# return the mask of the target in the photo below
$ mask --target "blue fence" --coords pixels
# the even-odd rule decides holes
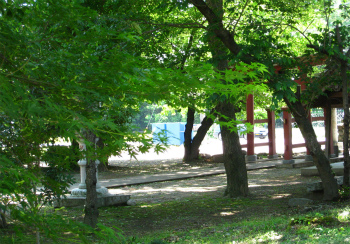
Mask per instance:
[[[159,143],[159,139],[157,135],[157,133],[164,132],[166,137],[168,138],[168,144],[173,145],[182,145],[184,142],[184,135],[185,127],[186,123],[182,123],[181,122],[177,123],[153,123],[152,126],[153,142],[155,143]]]

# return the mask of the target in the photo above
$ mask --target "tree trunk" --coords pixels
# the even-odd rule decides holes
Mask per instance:
[[[1,216],[0,221],[0,229],[2,228],[6,228],[7,226],[7,222],[5,214],[5,210],[1,210],[0,208],[0,218]]]
[[[222,126],[221,132],[222,136],[223,150],[224,164],[226,172],[227,178],[227,186],[225,192],[225,196],[234,197],[243,196],[247,196],[249,192],[248,189],[248,181],[246,165],[245,158],[240,145],[239,136],[237,132],[231,132],[226,126]],[[227,117],[231,119],[236,120],[235,112],[235,108],[231,103],[227,102],[222,102],[220,111],[225,118],[220,118],[220,122],[228,122],[226,118]]]
[[[193,141],[190,136],[189,139],[191,140],[190,142],[190,146],[187,146],[188,147],[186,150],[186,132],[188,129],[186,124],[185,139],[185,151],[184,162],[190,162],[199,158],[199,148],[208,131],[215,121],[211,118],[213,116],[206,116],[201,123],[201,125],[198,129],[196,134],[193,139]],[[216,108],[211,111],[210,115],[214,115]],[[187,117],[187,123],[189,123],[188,120],[189,117]],[[192,124],[191,131],[193,126],[193,125],[193,121]],[[194,121],[194,117],[193,115],[193,119]]]
[[[343,96],[343,100],[344,118],[343,125],[344,129],[343,140],[343,145],[344,167],[344,179],[343,177],[344,186],[350,186],[350,181],[349,176],[350,172],[349,151],[349,108],[348,95],[347,88],[348,90],[347,73],[347,65],[346,61],[341,60],[341,73],[343,85],[342,84]]]
[[[225,126],[221,126],[221,132],[223,148],[223,154],[225,169],[227,177],[227,187],[225,191],[225,196],[233,197],[244,196],[248,196],[248,182],[246,166],[244,155],[242,151],[237,130],[231,132],[230,129]],[[191,1],[196,3],[195,5],[203,14],[202,10],[209,10],[210,14],[213,14],[217,18],[213,21],[205,15],[207,17],[209,24],[208,29],[209,47],[212,54],[213,63],[220,72],[228,69],[228,59],[227,50],[223,43],[225,43],[219,35],[218,29],[222,30],[223,4],[223,0],[207,0],[208,7],[203,1],[201,5],[196,5],[199,1]],[[230,98],[226,98],[224,102],[219,102],[219,111],[224,116],[219,118],[220,121],[227,122],[230,120],[236,120],[235,112],[236,113],[234,106],[229,101]],[[201,10],[203,6],[205,8]]]
[[[312,126],[312,123],[308,120],[306,112],[300,101],[290,102],[285,96],[284,100],[288,106],[294,116],[295,120],[298,125],[305,140],[307,148],[308,148],[313,158],[315,164],[318,170],[322,183],[324,189],[324,193],[323,200],[333,200],[339,199],[338,186],[331,169],[330,164],[328,159],[322,150],[320,144],[318,143],[316,135]]]
[[[101,172],[108,171],[108,156],[104,157],[100,157],[100,159],[99,157],[100,163],[98,166],[98,172]],[[100,138],[97,142],[97,147],[101,150],[103,149],[105,145],[103,139]]]
[[[96,227],[98,220],[99,213],[97,205],[97,195],[96,186],[97,182],[96,173],[96,162],[95,164],[96,159],[95,154],[92,150],[87,148],[86,155],[87,159],[86,172],[86,187],[87,191],[86,196],[86,200],[84,212],[85,212],[84,221],[85,224],[89,225],[94,228]],[[96,135],[90,131],[85,132],[85,137],[92,145],[96,145]]]
[[[195,156],[194,158],[192,158],[192,154],[196,154],[199,155],[199,151],[194,153],[192,153],[192,132],[194,121],[195,110],[193,108],[189,107],[188,106],[187,117],[187,122],[185,127],[184,138],[184,156],[183,160],[184,162],[188,162],[194,159],[197,159],[198,157],[199,156]]]
[[[340,63],[341,74],[342,84],[342,90],[343,106],[344,112],[343,131],[344,129],[343,138],[343,147],[344,153],[343,151],[344,159],[344,179],[343,177],[344,186],[350,186],[350,181],[349,176],[350,172],[349,151],[349,109],[348,92],[347,69],[347,60],[344,60],[341,56]],[[341,53],[344,54],[343,46],[342,41],[341,35],[339,30],[339,26],[337,24],[336,29],[336,31],[338,46]]]

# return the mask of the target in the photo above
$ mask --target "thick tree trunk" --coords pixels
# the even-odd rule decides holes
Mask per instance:
[[[324,190],[324,194],[323,199],[332,201],[339,198],[338,186],[331,169],[330,164],[328,159],[322,150],[320,144],[318,143],[316,135],[312,126],[312,123],[308,120],[306,112],[300,101],[291,102],[285,97],[284,100],[288,106],[294,116],[295,120],[298,125],[305,140],[307,148],[308,148],[320,175],[320,176]]]
[[[184,162],[188,162],[194,159],[198,158],[198,156],[196,156],[193,158],[192,159],[192,154],[198,154],[199,156],[199,151],[197,152],[192,153],[192,132],[194,121],[195,111],[193,108],[189,107],[188,106],[187,117],[187,122],[185,127],[184,138],[184,156],[183,160]]]
[[[226,126],[222,126],[221,128],[223,148],[224,164],[226,172],[227,178],[227,186],[225,192],[225,196],[234,197],[243,196],[247,196],[249,192],[248,189],[248,181],[246,165],[245,158],[240,145],[239,136],[237,132],[231,132]],[[236,120],[235,109],[233,105],[227,102],[222,102],[220,112],[225,116],[231,119]],[[220,119],[221,122],[228,122],[227,119],[221,118]]]
[[[86,187],[87,191],[86,196],[86,200],[84,212],[85,212],[84,221],[85,224],[89,225],[94,228],[96,227],[98,220],[99,213],[97,205],[97,195],[96,186],[97,182],[96,173],[96,164],[95,162],[96,160],[94,152],[88,151],[87,150],[87,154],[86,177]],[[85,138],[93,145],[95,145],[96,141],[96,136],[93,132],[89,131],[88,130],[85,134]]]
[[[214,121],[211,116],[206,116],[201,123],[201,125],[198,129],[196,134],[192,141],[191,137],[187,138],[187,140],[190,140],[190,144],[189,148],[186,149],[186,131],[188,134],[188,128],[186,124],[185,139],[185,151],[184,162],[190,162],[199,158],[199,148],[208,131],[212,125],[213,125]],[[216,108],[211,111],[210,115],[214,115],[215,111]],[[192,127],[190,129],[192,130],[193,125],[193,121],[192,123]],[[187,123],[189,123],[188,118],[187,119]],[[191,130],[190,133],[192,132]]]

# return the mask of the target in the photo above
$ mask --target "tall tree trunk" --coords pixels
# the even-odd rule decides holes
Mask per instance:
[[[193,147],[192,140],[192,134],[193,126],[194,122],[195,110],[194,108],[189,106],[188,108],[187,117],[187,123],[185,128],[184,137],[184,148],[185,150],[183,160],[185,162],[190,162],[195,159],[198,159],[199,155],[199,145],[197,148]],[[191,48],[193,44],[194,35],[197,30],[193,30],[191,33],[188,43],[188,44],[181,61],[181,70],[184,70],[186,61],[190,55]]]
[[[333,200],[339,199],[338,186],[331,169],[330,164],[328,159],[322,150],[320,144],[318,143],[316,135],[312,126],[312,123],[308,120],[306,111],[300,101],[290,102],[285,96],[284,100],[288,106],[294,116],[295,120],[298,125],[305,140],[307,146],[313,158],[315,164],[318,170],[322,183],[324,189],[324,193],[323,200]]]
[[[350,172],[349,151],[349,107],[348,94],[347,69],[347,65],[346,61],[341,60],[341,72],[342,80],[343,86],[342,84],[343,100],[344,118],[343,125],[344,129],[343,140],[343,144],[344,166],[344,176],[343,181],[345,186],[350,186],[350,181],[349,176]]]
[[[86,155],[87,159],[86,172],[86,187],[87,191],[86,196],[86,200],[84,212],[85,212],[84,221],[85,224],[89,225],[94,228],[96,227],[98,220],[99,213],[97,203],[97,195],[96,186],[97,182],[96,173],[96,158],[95,153],[87,148]],[[88,140],[92,145],[96,145],[96,136],[91,130],[87,130],[84,134],[86,140]]]
[[[237,132],[233,132],[228,128],[226,126],[222,126],[221,129],[223,149],[224,164],[227,177],[227,186],[225,192],[225,196],[234,197],[243,196],[247,196],[249,192],[248,189],[248,181],[246,165],[245,158],[240,145],[239,136]],[[227,102],[222,102],[220,111],[225,118],[222,117],[220,119],[221,122],[228,122],[226,118],[229,118],[236,121],[235,108],[231,103]]]
[[[192,133],[193,121],[192,123],[192,127],[187,127],[187,125],[192,122],[188,122],[189,116],[189,114],[187,118],[187,123],[185,133],[185,155],[183,160],[186,162],[190,162],[199,158],[199,148],[208,131],[212,125],[213,125],[214,121],[212,117],[216,111],[217,107],[210,112],[210,115],[205,117],[201,123],[201,125],[198,129],[196,134],[193,139],[188,135],[188,134]],[[194,121],[194,115],[193,118],[191,117]],[[186,133],[188,133],[187,136],[186,138]]]
[[[225,195],[230,197],[247,196],[248,192],[248,182],[246,166],[244,155],[241,149],[238,132],[237,131],[232,131],[224,125],[225,126],[221,126],[221,132],[223,148],[223,155],[225,168],[227,179],[227,187],[225,191]],[[218,34],[217,32],[223,16],[223,0],[207,0],[208,7],[219,20],[220,21],[212,22],[207,18],[209,22],[208,30],[209,42],[209,47],[212,54],[214,64],[219,71],[224,71],[228,69],[228,59],[227,50],[222,41],[218,38]],[[219,102],[219,111],[223,116],[218,119],[223,122],[227,122],[230,120],[236,120],[235,112],[235,107],[230,102],[228,97],[226,100]]]

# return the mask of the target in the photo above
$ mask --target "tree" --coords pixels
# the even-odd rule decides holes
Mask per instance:
[[[310,123],[306,118],[305,110],[301,103],[291,90],[291,86],[283,86],[284,90],[280,91],[276,86],[276,82],[270,82],[270,86],[277,92],[284,92],[283,99],[289,106],[299,126],[306,141],[306,143],[313,156],[316,165],[320,173],[324,188],[324,200],[333,200],[338,198],[337,185],[331,172],[329,161],[322,152],[320,146],[317,141],[316,136]],[[249,62],[255,60],[262,60],[258,56],[263,54],[260,48],[259,52],[250,52],[251,48],[244,48],[235,41],[238,36],[236,28],[231,32],[223,25],[223,18],[215,11],[210,7],[208,3],[201,0],[191,0],[190,2],[202,13],[212,27],[212,29],[215,34],[222,42],[232,55],[243,58],[245,61]],[[293,13],[289,15],[293,17],[296,12],[293,8],[292,4],[288,5],[284,5],[282,0],[276,9],[288,11],[284,13]],[[267,34],[267,39],[270,43],[266,42],[259,47],[263,47],[265,45],[271,46],[272,36]],[[242,15],[245,9],[243,8],[241,13],[234,12],[238,18],[236,18],[236,26]],[[264,24],[261,29],[258,22],[258,30],[267,33]],[[268,66],[272,68],[273,64],[271,60]],[[261,7],[259,4],[255,3],[255,7]],[[248,4],[248,1],[245,5],[245,8]],[[275,70],[271,70],[273,74]],[[250,46],[255,48],[255,45]],[[291,24],[289,21],[287,24]],[[222,8],[220,14],[223,10]]]
[[[96,11],[86,7],[75,1],[28,1],[24,4],[10,1],[2,3],[1,26],[1,46],[0,56],[2,60],[0,70],[0,115],[2,126],[1,130],[9,135],[1,138],[1,151],[4,156],[1,160],[5,163],[2,173],[9,172],[16,167],[28,166],[29,173],[34,174],[35,178],[27,177],[24,170],[16,177],[3,177],[7,180],[15,180],[10,185],[23,180],[25,185],[17,195],[24,194],[25,198],[15,198],[27,207],[36,207],[32,203],[40,203],[35,194],[37,181],[44,182],[39,169],[39,164],[43,151],[40,145],[52,142],[57,136],[66,140],[78,139],[77,132],[86,131],[85,141],[88,148],[88,192],[85,222],[93,227],[97,224],[98,211],[96,207],[96,178],[94,162],[96,158],[107,157],[127,148],[131,153],[143,152],[152,147],[152,140],[145,135],[129,131],[128,124],[141,100],[151,97],[154,89],[158,89],[154,80],[149,80],[140,63],[143,59],[133,55],[127,47],[137,40],[133,28],[125,29],[123,23],[116,16],[98,15]],[[95,150],[95,141],[97,137],[109,146]],[[135,147],[129,146],[126,141],[140,141],[142,145]],[[1,191],[5,194],[16,193],[13,188],[8,187]],[[57,187],[54,192],[56,197],[65,192],[57,192]],[[65,180],[63,186],[67,187],[69,182]],[[144,75],[145,79],[140,79],[139,75]],[[157,151],[163,147],[156,145]],[[24,207],[23,214],[28,213]],[[56,182],[46,181],[51,184]],[[38,218],[40,213],[36,212]]]
[[[336,87],[342,87],[342,95],[344,114],[343,124],[344,128],[343,144],[344,152],[344,185],[349,186],[350,182],[349,176],[350,172],[350,167],[349,150],[345,150],[349,147],[349,108],[348,95],[349,91],[348,84],[348,68],[350,51],[346,51],[349,46],[349,26],[348,22],[349,14],[349,6],[345,3],[339,5],[339,9],[335,6],[337,2],[331,1],[324,1],[324,5],[321,9],[322,16],[321,17],[325,19],[326,25],[319,29],[319,32],[314,34],[309,40],[308,46],[321,55],[327,55],[328,59],[326,65],[324,73],[319,80],[327,90],[332,90]]]

